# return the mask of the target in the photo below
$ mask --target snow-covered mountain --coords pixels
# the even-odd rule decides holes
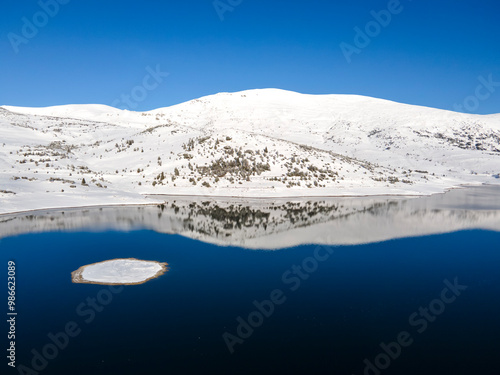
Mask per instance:
[[[99,105],[75,105],[41,108],[0,107],[0,213],[46,208],[114,204],[149,203],[144,195],[166,194],[257,197],[370,195],[384,194],[415,195],[436,193],[461,184],[500,183],[500,115],[470,115],[351,95],[307,95],[272,89],[213,95],[174,106],[147,112],[132,112]]]

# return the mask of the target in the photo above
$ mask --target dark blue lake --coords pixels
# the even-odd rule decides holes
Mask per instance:
[[[0,217],[0,265],[7,313],[7,262],[16,262],[16,369],[10,367],[4,355],[3,374],[53,374],[295,374],[500,374],[500,333],[500,216],[498,187],[484,190],[474,189],[432,198],[327,199],[304,202],[166,201],[165,206],[54,211]],[[115,287],[72,283],[71,272],[83,265],[118,258],[135,258],[169,263],[168,273],[140,285]],[[5,350],[11,341],[4,337]],[[4,322],[5,337],[10,326]]]

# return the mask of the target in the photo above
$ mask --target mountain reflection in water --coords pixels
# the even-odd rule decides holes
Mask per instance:
[[[126,231],[145,229],[170,234],[177,234],[202,241],[223,246],[236,246],[254,249],[279,249],[305,244],[326,244],[331,245],[358,244],[382,241],[397,238],[435,234],[467,229],[483,229],[500,231],[500,186],[483,186],[453,190],[447,193],[424,197],[360,197],[261,199],[155,196],[165,200],[165,204],[150,206],[130,206],[50,210],[0,216],[0,238],[22,234],[56,231],[105,231],[109,230]]]

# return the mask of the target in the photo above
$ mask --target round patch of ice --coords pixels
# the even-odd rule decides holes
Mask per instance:
[[[128,285],[141,284],[147,281],[160,276],[167,271],[167,263],[162,263],[155,261],[146,261],[133,258],[127,259],[113,259],[80,267],[80,268],[72,273],[72,281],[75,283],[89,283],[111,285]]]

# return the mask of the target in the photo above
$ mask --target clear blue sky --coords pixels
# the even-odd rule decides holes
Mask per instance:
[[[57,14],[45,15],[37,1],[4,0],[0,17],[0,105],[43,106],[78,103],[118,104],[116,100],[135,91],[134,110],[146,110],[167,106],[214,93],[259,88],[279,88],[313,94],[360,94],[403,102],[454,110],[461,104],[465,113],[500,113],[500,29],[498,25],[500,5],[497,1],[403,0],[388,24],[377,29],[370,12],[388,10],[389,1],[304,1],[242,0],[221,0],[218,4],[233,8],[220,17],[211,0],[153,1],[93,1],[64,0]],[[355,44],[355,26],[364,31],[367,25],[372,26],[369,45]],[[142,80],[158,66],[169,77],[160,77],[161,83],[147,78],[146,89]],[[348,62],[340,46],[342,42],[358,48]],[[481,83],[480,77],[499,83],[476,89]],[[35,32],[24,26],[26,20],[40,25]],[[50,3],[56,0],[41,0]]]

